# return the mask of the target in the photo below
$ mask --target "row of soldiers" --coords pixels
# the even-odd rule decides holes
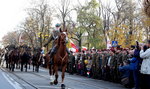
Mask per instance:
[[[123,61],[129,59],[129,50],[127,49],[125,50],[103,50],[95,51],[97,50],[83,51],[79,53],[76,53],[72,55],[70,55],[70,57],[68,65],[69,65],[68,68],[68,72],[72,73],[70,74],[76,73],[80,75],[90,77],[96,79],[100,79],[114,82],[118,82],[120,81],[120,77],[121,75],[119,71],[118,72],[119,65],[122,65]]]

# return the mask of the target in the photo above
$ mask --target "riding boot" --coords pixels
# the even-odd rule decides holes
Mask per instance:
[[[54,46],[51,51],[50,54],[50,64],[53,65],[53,56],[56,52],[57,51],[56,46]]]
[[[50,60],[49,64],[52,65],[53,65],[53,57],[54,53],[52,51],[50,54]]]

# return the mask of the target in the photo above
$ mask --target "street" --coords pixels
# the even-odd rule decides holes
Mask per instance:
[[[1,69],[0,71],[0,89],[22,89],[17,82],[13,79],[7,74],[5,73],[7,72],[3,72]]]
[[[32,72],[32,68],[29,70],[28,68],[28,72],[20,72],[20,70],[19,69],[15,69],[15,72],[10,72],[8,69],[4,68],[1,67],[0,74],[0,89],[60,89],[60,84],[61,78],[60,76],[61,72],[59,72],[59,84],[57,85],[51,85],[49,84],[50,80],[49,77],[48,70],[43,68],[40,68],[40,73]],[[105,81],[92,79],[77,75],[70,75],[67,73],[66,72],[65,81],[66,89],[125,89],[122,85],[109,82]]]

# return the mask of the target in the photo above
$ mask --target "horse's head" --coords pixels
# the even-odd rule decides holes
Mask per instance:
[[[60,34],[58,40],[58,44],[64,43],[63,44],[65,45],[68,40],[68,37],[67,30],[62,31],[60,28]]]

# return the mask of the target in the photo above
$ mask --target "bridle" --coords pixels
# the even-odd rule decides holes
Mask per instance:
[[[66,45],[66,42],[68,39],[66,32],[62,32],[61,34],[60,32],[60,43],[64,43],[62,44]],[[63,34],[65,37],[65,38],[62,36]],[[63,39],[64,40],[61,39],[62,37]]]

